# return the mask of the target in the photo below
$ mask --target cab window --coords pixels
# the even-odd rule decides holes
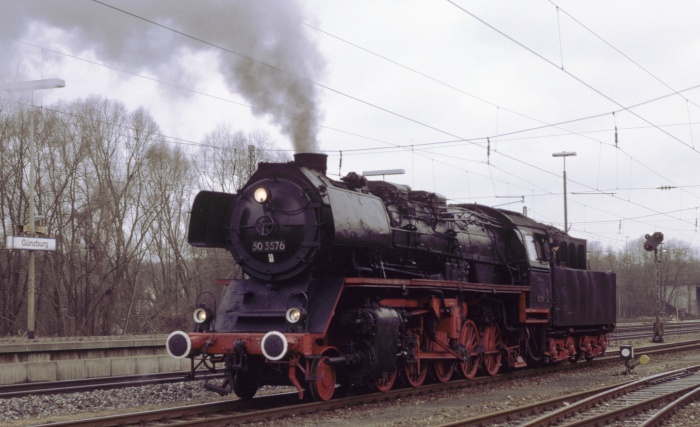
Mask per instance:
[[[544,235],[539,234],[523,233],[524,240],[528,254],[529,259],[532,264],[548,264],[549,256],[547,248],[546,239]]]

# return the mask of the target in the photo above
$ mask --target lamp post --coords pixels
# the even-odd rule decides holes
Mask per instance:
[[[566,166],[566,157],[571,156],[576,156],[576,152],[561,152],[557,153],[553,153],[552,156],[555,157],[563,157],[563,183],[564,205],[564,230],[565,234],[568,234],[568,224],[567,201],[567,189]]]
[[[34,198],[35,184],[35,146],[34,123],[34,113],[33,108],[30,114],[30,144],[29,149],[30,163],[29,186],[29,217],[28,226],[26,232],[31,236],[35,236],[35,223],[36,211]],[[35,251],[30,249],[29,253],[28,276],[28,302],[27,339],[35,339]],[[42,79],[4,84],[0,86],[0,90],[12,92],[41,90],[65,87],[65,81],[61,79]]]

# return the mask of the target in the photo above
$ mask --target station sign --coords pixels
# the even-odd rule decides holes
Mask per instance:
[[[10,236],[6,236],[6,241],[7,249],[33,250],[42,251],[56,251],[56,239],[46,238],[22,237]]]

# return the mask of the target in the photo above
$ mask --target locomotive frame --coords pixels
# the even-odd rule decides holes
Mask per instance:
[[[216,314],[206,307],[197,307],[195,332],[174,331],[167,339],[166,348],[174,358],[190,357],[193,375],[202,364],[212,370],[222,367],[226,377],[220,385],[208,383],[205,387],[220,394],[234,393],[242,398],[252,398],[262,384],[292,384],[302,397],[328,401],[333,395],[337,384],[368,387],[387,392],[401,379],[407,386],[418,387],[429,377],[444,383],[456,375],[472,379],[480,370],[494,376],[504,367],[512,369],[543,363],[588,360],[605,353],[608,334],[615,328],[615,274],[587,270],[585,241],[516,213],[478,205],[447,205],[441,196],[382,181],[369,181],[353,172],[338,182],[326,177],[325,154],[303,153],[287,164],[263,163],[237,195],[201,191],[193,203],[188,240],[193,246],[227,248],[249,278],[221,281],[226,288]]]

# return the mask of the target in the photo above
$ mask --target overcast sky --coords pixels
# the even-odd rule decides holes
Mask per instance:
[[[173,143],[179,140],[197,143],[220,122],[244,131],[268,129],[279,148],[290,151],[312,149],[329,154],[329,176],[380,169],[405,169],[405,175],[386,177],[416,189],[440,192],[454,203],[479,203],[522,212],[537,220],[563,228],[563,161],[551,153],[576,152],[576,157],[566,157],[570,233],[618,249],[654,230],[692,247],[700,246],[697,229],[700,201],[700,44],[700,3],[693,1],[406,1],[356,0],[272,1],[0,0],[0,59],[3,81],[62,78],[67,87],[35,94],[36,105],[75,99],[93,94],[147,108]]]

